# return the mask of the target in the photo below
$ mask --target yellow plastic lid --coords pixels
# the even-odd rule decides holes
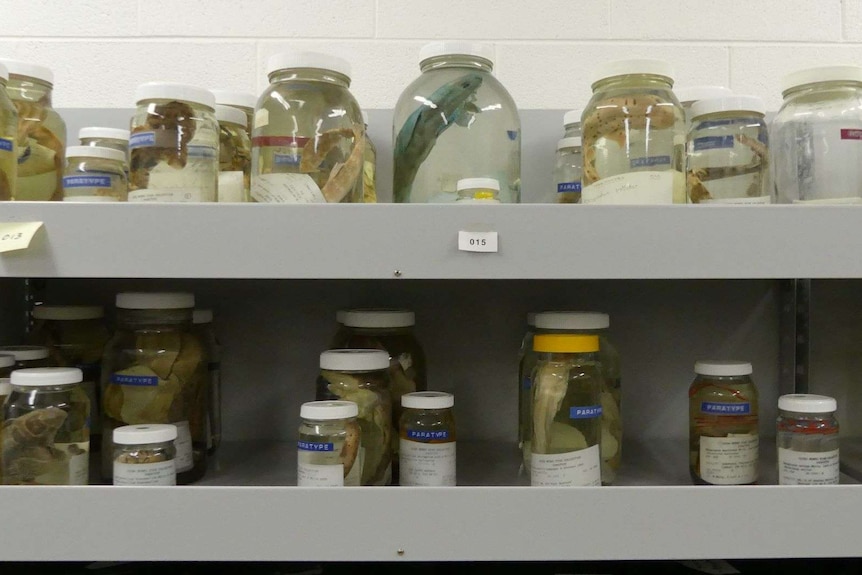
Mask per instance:
[[[599,351],[599,337],[594,335],[556,334],[542,334],[534,336],[534,351],[541,352],[566,353],[587,353]]]

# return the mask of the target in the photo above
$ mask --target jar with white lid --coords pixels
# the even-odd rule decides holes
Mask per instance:
[[[835,415],[837,403],[833,397],[810,394],[790,394],[779,397],[778,404],[779,414],[777,422],[778,473],[780,485],[838,485],[840,480],[839,435],[839,425]]]
[[[127,158],[130,134],[130,130],[105,127],[84,127],[79,130],[78,138],[82,146],[93,146],[112,149],[123,153],[124,158]]]
[[[359,409],[356,403],[349,401],[315,401],[301,404],[300,413],[299,439],[297,443],[297,485],[308,487],[326,487],[359,486],[361,482],[362,469],[361,442],[361,430],[357,420]]]
[[[227,106],[238,109],[244,113],[246,117],[246,129],[248,134],[251,134],[253,127],[254,113],[258,98],[253,94],[245,92],[239,91],[220,89],[212,89],[211,92],[214,96],[216,105]]]
[[[565,113],[563,118],[564,130],[564,137],[567,138],[576,137],[580,138],[582,135],[581,122],[583,110],[579,109],[571,110]]]
[[[465,200],[499,200],[500,184],[496,179],[479,177],[480,178],[466,178],[458,180],[456,185],[457,201],[462,202]]]
[[[583,139],[583,176],[581,204],[659,204],[686,203],[683,166],[686,134],[684,112],[673,92],[673,68],[665,61],[644,59],[609,62],[598,68],[592,85],[593,95],[584,112],[582,123]]]
[[[582,154],[582,140],[580,136],[564,138],[558,141],[554,170],[554,176],[555,190],[553,202],[558,203],[581,203],[583,159]]]
[[[774,182],[779,203],[813,202],[846,204],[862,202],[862,104],[862,67],[849,65],[804,69],[785,76],[782,81],[783,104],[772,122],[772,133]]]
[[[113,472],[112,481],[114,486],[172,486],[177,484],[176,457],[175,441],[177,437],[177,426],[170,424],[142,424],[119,427],[113,430]]]
[[[340,57],[314,52],[288,52],[274,55],[268,59],[267,67],[270,84],[258,101],[252,135],[251,201],[265,203],[361,203],[363,196],[363,174],[365,132],[360,107],[349,89],[351,72],[349,63]]]
[[[454,412],[454,396],[449,393],[432,391],[410,393],[401,397],[402,413],[399,426],[400,448],[400,486],[425,486],[432,487],[456,485],[456,430]]]
[[[760,98],[752,96],[729,96],[721,98],[699,100],[690,108],[692,119],[687,140],[686,173],[687,193],[690,203],[772,204],[772,191],[769,185],[769,148],[768,127],[765,121],[765,105]]]
[[[67,164],[63,178],[64,200],[69,197],[73,202],[76,197],[87,196],[103,196],[116,198],[117,201],[126,201],[128,193],[128,183],[126,173],[126,156],[121,152],[111,148],[91,146],[71,146],[66,150]]]
[[[15,370],[10,376],[11,391],[3,406],[3,446],[2,469],[3,483],[7,485],[87,485],[89,478],[89,401],[81,388],[82,372],[78,368],[48,367]]]
[[[128,202],[214,202],[217,198],[219,136],[218,123],[215,116],[215,98],[208,90],[190,85],[162,82],[151,82],[138,86],[135,95],[137,110],[131,121],[129,189]]]
[[[14,356],[5,352],[4,354],[0,354],[0,381],[8,379],[10,375],[14,368],[16,362]],[[2,405],[1,401],[0,405]]]
[[[248,201],[250,181],[251,155],[251,144],[249,136],[246,130],[246,118],[242,111],[236,108],[216,104],[216,115],[219,125],[219,175],[218,202],[243,202]]]
[[[500,186],[499,200],[503,203],[519,203],[521,187],[520,177],[521,125],[516,105],[506,89],[493,74],[494,50],[492,45],[470,42],[440,41],[424,45],[419,54],[421,75],[403,90],[399,98],[393,116],[394,165],[393,200],[397,203],[426,203],[446,194],[455,194],[458,180],[480,174],[496,179]]]
[[[0,354],[5,355],[12,355],[15,360],[15,369],[19,369],[51,366],[51,362],[49,358],[50,353],[48,348],[43,346],[25,345],[17,346],[0,346]]]
[[[703,85],[696,85],[679,88],[674,88],[674,93],[685,111],[685,116],[687,125],[691,122],[691,108],[694,103],[701,100],[729,97],[733,95],[732,90],[723,86]]]
[[[362,111],[363,122],[365,131],[365,148],[363,164],[363,203],[377,203],[376,182],[376,162],[377,154],[376,147],[370,138],[368,131],[368,114],[364,111]]]
[[[9,201],[15,199],[15,193],[17,177],[17,156],[16,147],[18,135],[18,115],[17,110],[8,95],[7,88],[9,78],[8,69],[0,62],[0,201]]]
[[[207,422],[208,430],[208,454],[213,455],[220,445],[222,436],[222,396],[221,365],[222,347],[217,337],[213,322],[214,316],[212,309],[195,309],[193,313],[192,328],[192,333],[197,336],[206,349],[209,382],[208,399],[209,397]]]
[[[23,201],[62,200],[62,177],[65,164],[66,126],[62,118],[52,106],[53,74],[49,68],[31,63],[1,58],[0,63],[5,66],[9,74],[6,90],[18,113],[17,145],[15,151],[17,155],[17,178],[15,199]]]

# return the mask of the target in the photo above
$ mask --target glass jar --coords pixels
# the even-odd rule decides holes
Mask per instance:
[[[210,92],[214,95],[216,105],[227,106],[238,109],[244,113],[246,117],[246,129],[248,134],[252,134],[255,108],[257,103],[257,97],[250,93],[228,90],[218,89],[214,89]]]
[[[778,404],[777,436],[779,485],[838,485],[840,478],[839,437],[839,425],[835,415],[837,404],[835,398],[811,394],[792,394],[779,397]]]
[[[729,89],[721,86],[714,86],[705,85],[701,86],[693,86],[674,89],[674,93],[685,111],[686,124],[689,125],[692,119],[691,112],[691,108],[694,103],[701,100],[721,98],[732,96],[733,92]]]
[[[178,435],[176,426],[169,424],[145,424],[119,427],[114,429],[112,439],[114,447],[113,456],[113,484],[125,486],[172,486],[177,484],[176,453],[175,441]]]
[[[601,421],[602,409],[601,398],[602,380],[598,363],[599,339],[596,335],[538,334],[534,337],[534,351],[540,355],[532,374],[532,422],[530,468],[531,486],[601,486]]]
[[[17,178],[17,155],[16,148],[18,129],[18,113],[7,92],[7,87],[9,79],[9,74],[6,67],[0,62],[0,201],[9,201],[15,199]]]
[[[49,200],[62,201],[62,177],[65,163],[66,127],[63,120],[52,106],[53,73],[46,67],[14,60],[0,59],[0,64],[4,64],[9,73],[7,92],[18,112],[17,167],[17,178],[15,199],[25,201]]]
[[[252,136],[252,169],[251,196],[253,201],[265,203],[314,203],[363,202],[364,128],[360,108],[350,91],[350,66],[345,60],[331,55],[309,52],[275,54],[267,63],[270,84],[258,102]]]
[[[248,200],[250,181],[251,153],[251,143],[246,128],[246,117],[241,110],[231,107],[216,105],[216,115],[219,125],[220,140],[219,145],[219,177],[218,202],[243,202]]]
[[[401,403],[403,410],[399,424],[400,447],[400,486],[456,486],[456,434],[454,412],[454,397],[451,393],[428,391],[410,393],[402,396]]]
[[[535,333],[535,319],[536,313],[531,312],[527,314],[527,329],[522,340],[518,355],[518,378],[517,382],[518,396],[518,449],[527,459],[528,455],[524,450],[525,442],[530,442],[531,400],[531,382],[532,370],[535,365],[535,359],[536,355],[533,349],[533,341]],[[525,364],[528,354],[532,359],[530,365]],[[524,464],[524,468],[528,473],[529,467]]]
[[[365,349],[342,349],[323,352],[320,357],[320,375],[317,381],[316,399],[352,401],[358,405],[358,418],[361,431],[362,464],[361,485],[388,485],[391,481],[392,439],[393,435],[392,404],[389,388],[389,356],[385,351]]]
[[[500,200],[504,203],[519,203],[521,189],[520,174],[521,128],[517,107],[508,92],[493,74],[493,48],[485,44],[446,41],[429,43],[419,53],[421,75],[402,92],[395,109],[393,121],[394,165],[393,200],[397,203],[422,203],[454,200],[457,180],[479,173],[495,179],[500,183]]]
[[[3,446],[2,469],[3,483],[7,485],[87,485],[89,477],[89,401],[81,387],[82,373],[78,368],[48,367],[15,370],[11,376],[11,392],[3,406]]]
[[[492,178],[465,178],[458,181],[456,185],[457,201],[462,202],[465,200],[499,200],[500,186],[498,181]]]
[[[81,146],[92,146],[112,149],[121,152],[124,157],[124,164],[128,155],[130,130],[104,127],[86,127],[80,129],[78,135]]]
[[[659,204],[686,203],[683,167],[686,132],[683,110],[672,91],[674,69],[662,60],[626,60],[606,63],[598,70],[597,79],[592,85],[593,95],[584,113],[582,124],[583,136],[583,184],[581,204]]]
[[[696,377],[689,388],[690,464],[691,476],[695,484],[728,485],[741,485],[752,484],[757,481],[759,444],[758,425],[758,393],[751,376],[753,370],[750,363],[735,361],[700,361],[695,364]]]
[[[564,138],[570,138],[575,137],[582,138],[581,121],[583,110],[578,109],[568,111],[564,115],[563,121],[564,127]]]
[[[73,146],[68,148],[66,153],[68,162],[64,173],[63,182],[64,197],[74,198],[82,196],[106,196],[113,197],[120,201],[126,201],[128,193],[128,183],[126,175],[126,158],[123,153],[114,149],[92,146]]]
[[[351,401],[316,401],[302,404],[300,412],[301,420],[297,445],[297,486],[326,487],[360,486],[362,472],[362,459],[360,455],[361,435],[360,425],[356,422],[359,411],[357,404]]]
[[[811,202],[830,203],[862,203],[862,147],[859,140],[862,140],[862,66],[831,66],[807,69],[788,74],[782,81],[783,104],[772,122],[772,136],[774,168],[774,182],[779,203]]]
[[[209,387],[208,360],[204,346],[191,331],[194,295],[186,293],[131,293],[119,293],[116,298],[116,330],[103,355],[101,384],[103,425],[102,474],[105,479],[111,479],[113,446],[109,444],[113,429],[126,425],[173,423],[177,428],[177,484],[188,484],[204,476],[206,466],[208,391]]]
[[[208,396],[209,400],[207,421],[208,429],[207,440],[208,454],[213,455],[220,445],[222,436],[222,391],[220,366],[222,353],[222,347],[217,337],[213,324],[213,312],[209,309],[196,309],[193,313],[193,320],[192,333],[197,336],[204,346],[208,360],[209,385]]]
[[[160,82],[151,82],[138,86],[136,93],[137,110],[131,121],[129,190],[128,202],[214,202],[217,198],[219,136],[218,122],[215,117],[215,99],[210,92],[202,88],[180,84]]]
[[[48,347],[40,346],[23,345],[19,346],[4,346],[0,347],[0,354],[13,356],[15,360],[14,369],[20,369],[52,366],[52,362],[49,358],[50,353]]]
[[[556,187],[553,201],[557,203],[581,203],[583,161],[580,137],[567,137],[558,141],[554,172],[554,180]]]
[[[10,354],[0,354],[0,381],[4,380],[9,378],[11,373],[15,369],[14,367],[16,362],[14,356]]]
[[[368,118],[367,113],[363,111],[362,114],[365,131],[365,147],[363,165],[363,199],[364,203],[377,203],[376,184],[376,159],[377,155],[376,148],[369,136],[368,131]]]

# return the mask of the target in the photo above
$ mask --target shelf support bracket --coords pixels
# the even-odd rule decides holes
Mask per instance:
[[[808,393],[810,362],[810,305],[811,279],[790,279],[779,281],[780,301],[779,391],[781,395],[791,393]]]

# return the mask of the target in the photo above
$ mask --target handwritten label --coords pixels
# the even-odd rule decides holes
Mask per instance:
[[[286,173],[271,173],[255,176],[252,181],[251,192],[252,198],[259,203],[327,203],[320,189],[312,178],[306,174]]]
[[[459,251],[487,253],[494,253],[498,252],[498,232],[492,231],[467,231],[461,230],[458,236],[458,247]]]
[[[5,222],[0,224],[0,253],[26,249],[28,248],[34,235],[42,226],[43,222]]]
[[[623,205],[672,204],[674,199],[675,173],[672,169],[663,171],[647,171],[627,173],[605,178],[583,188],[582,193],[582,204],[612,204]]]

